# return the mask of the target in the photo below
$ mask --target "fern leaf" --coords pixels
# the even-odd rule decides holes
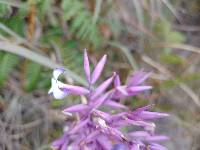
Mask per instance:
[[[6,53],[2,58],[1,62],[0,63],[0,85],[3,85],[4,82],[8,77],[13,68],[18,64],[20,59],[19,58],[18,56],[8,53]]]
[[[73,1],[67,0],[63,0],[62,3],[62,7],[64,12],[64,16],[63,18],[67,21],[71,20],[69,27],[69,31],[74,34],[75,34],[77,38],[81,39],[83,41],[87,40],[90,44],[96,47],[100,45],[101,41],[101,36],[100,31],[98,27],[98,20],[96,21],[97,23],[94,24],[93,19],[93,15],[85,6],[85,5],[84,1],[74,0]]]
[[[30,91],[34,90],[37,86],[40,76],[41,70],[41,65],[38,64],[33,62],[28,62],[26,66],[25,75],[25,79],[26,81],[24,86],[26,91]]]

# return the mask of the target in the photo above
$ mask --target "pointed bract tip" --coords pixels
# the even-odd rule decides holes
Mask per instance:
[[[85,49],[84,52],[84,69],[88,83],[90,83],[90,65],[87,53],[87,49]]]
[[[104,55],[100,60],[96,66],[92,74],[91,80],[91,84],[93,84],[97,81],[101,74],[107,59],[107,55]]]

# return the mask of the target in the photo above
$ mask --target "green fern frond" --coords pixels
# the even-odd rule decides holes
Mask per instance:
[[[30,91],[34,90],[37,86],[38,81],[39,81],[41,70],[41,65],[37,64],[38,63],[30,62],[30,61],[26,64],[25,75],[25,83],[24,87],[26,91]]]
[[[9,53],[5,53],[2,57],[2,60],[0,60],[0,69],[1,67],[0,72],[0,85],[4,85],[3,84],[9,75],[10,73],[13,69],[19,62],[20,58],[17,56]]]
[[[69,31],[73,34],[75,34],[77,38],[79,38],[84,41],[86,40],[91,44],[96,47],[100,45],[102,39],[101,38],[100,30],[98,28],[97,24],[93,23],[93,17],[92,13],[88,10],[86,8],[84,4],[84,1],[74,0],[73,1],[67,0],[63,0],[62,2],[62,6],[64,13],[63,19],[67,21],[71,21],[70,25],[69,26]]]
[[[63,62],[63,65],[77,73],[81,75],[83,75],[83,63],[82,52],[78,50],[77,46],[77,42],[74,40],[70,40],[64,43],[64,44],[58,40],[55,42],[57,42],[57,46],[59,47],[61,54]]]
[[[8,13],[9,15],[11,11],[11,7],[5,4],[0,3],[0,17],[5,17]]]

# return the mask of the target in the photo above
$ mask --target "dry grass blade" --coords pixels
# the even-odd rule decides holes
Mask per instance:
[[[95,11],[94,10],[93,20],[93,24],[96,24],[99,17],[100,12],[102,3],[102,0],[96,0]]]
[[[181,31],[183,31],[186,32],[184,31],[189,32],[199,32],[200,31],[200,27],[195,25],[173,25],[173,28],[176,30]]]
[[[143,61],[151,66],[155,68],[159,71],[166,76],[168,77],[166,78],[170,78],[172,76],[170,72],[160,64],[151,59],[150,57],[143,55],[142,58]]]
[[[176,12],[176,11],[172,5],[171,6],[170,2],[167,1],[169,0],[161,0],[172,13],[180,23],[180,18]]]
[[[140,1],[136,0],[132,0],[133,5],[135,9],[138,22],[139,26],[144,26],[144,19],[143,8],[141,6]],[[141,32],[139,33],[140,37],[139,44],[140,45],[140,49],[143,49],[144,43],[144,36],[143,32]]]
[[[120,49],[124,54],[127,58],[131,66],[134,70],[137,70],[138,68],[137,64],[133,57],[132,56],[132,55],[129,50],[128,48],[121,44],[116,42],[110,42],[107,44],[109,44]]]
[[[146,28],[146,27],[141,24],[139,25],[137,21],[132,17],[131,16],[127,11],[127,8],[124,6],[123,5],[122,1],[117,1],[118,5],[120,5],[120,9],[118,10],[120,15],[120,17],[124,22],[125,23],[132,28],[136,29],[141,32],[150,37],[154,39],[156,38],[153,33]]]
[[[174,79],[174,78],[171,72],[167,69],[157,62],[156,62],[149,57],[144,55],[143,54],[142,59],[143,61],[148,64],[160,71],[160,72],[168,78],[170,79]],[[179,86],[185,93],[187,93],[188,96],[191,97],[195,104],[200,107],[200,101],[198,96],[194,93],[192,89],[185,84],[184,83],[180,83]]]
[[[0,29],[2,29],[2,30],[10,35],[15,38],[17,44],[24,44],[30,48],[34,50],[38,51],[38,49],[28,41],[22,37],[12,30],[6,26],[4,24],[0,23]],[[2,40],[7,41],[9,40],[5,38],[1,38],[3,39]]]
[[[1,51],[2,50],[3,50],[7,52],[13,53],[20,56],[25,57],[25,58],[35,62],[49,68],[54,69],[58,67],[62,67],[66,69],[66,74],[70,76],[71,78],[80,83],[84,85],[87,85],[87,82],[78,75],[72,71],[67,68],[62,66],[61,64],[57,64],[47,57],[30,50],[19,45],[8,42],[0,42]]]
[[[14,32],[9,28],[3,24],[1,22],[0,24],[0,29],[1,29],[10,35],[16,38],[17,40],[17,42],[24,42],[27,41]]]
[[[13,2],[10,1],[0,0],[0,4],[3,4],[8,5],[14,7],[26,9],[28,9],[27,5],[26,7],[19,3],[15,2],[11,1]]]
[[[13,139],[11,140],[20,140],[18,139],[22,138],[27,134],[33,131],[32,130],[32,129],[37,127],[38,126],[42,123],[42,120],[37,120],[30,122],[26,124],[20,126],[20,129],[24,131],[16,134],[13,134],[11,138]]]
[[[183,50],[196,53],[200,54],[200,48],[185,44],[161,44],[156,47],[160,47],[164,48],[162,47],[167,48],[173,48],[181,50]]]

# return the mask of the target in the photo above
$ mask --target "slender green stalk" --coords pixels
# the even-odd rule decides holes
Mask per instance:
[[[47,57],[30,50],[19,45],[8,42],[2,42],[1,40],[0,44],[1,50],[12,53],[18,55],[35,62],[51,69],[55,69],[56,68],[61,67],[65,68],[66,72],[66,75],[70,76],[73,79],[81,84],[86,85],[87,85],[86,81],[81,77],[72,71],[67,68],[62,66],[61,64],[57,64]]]

